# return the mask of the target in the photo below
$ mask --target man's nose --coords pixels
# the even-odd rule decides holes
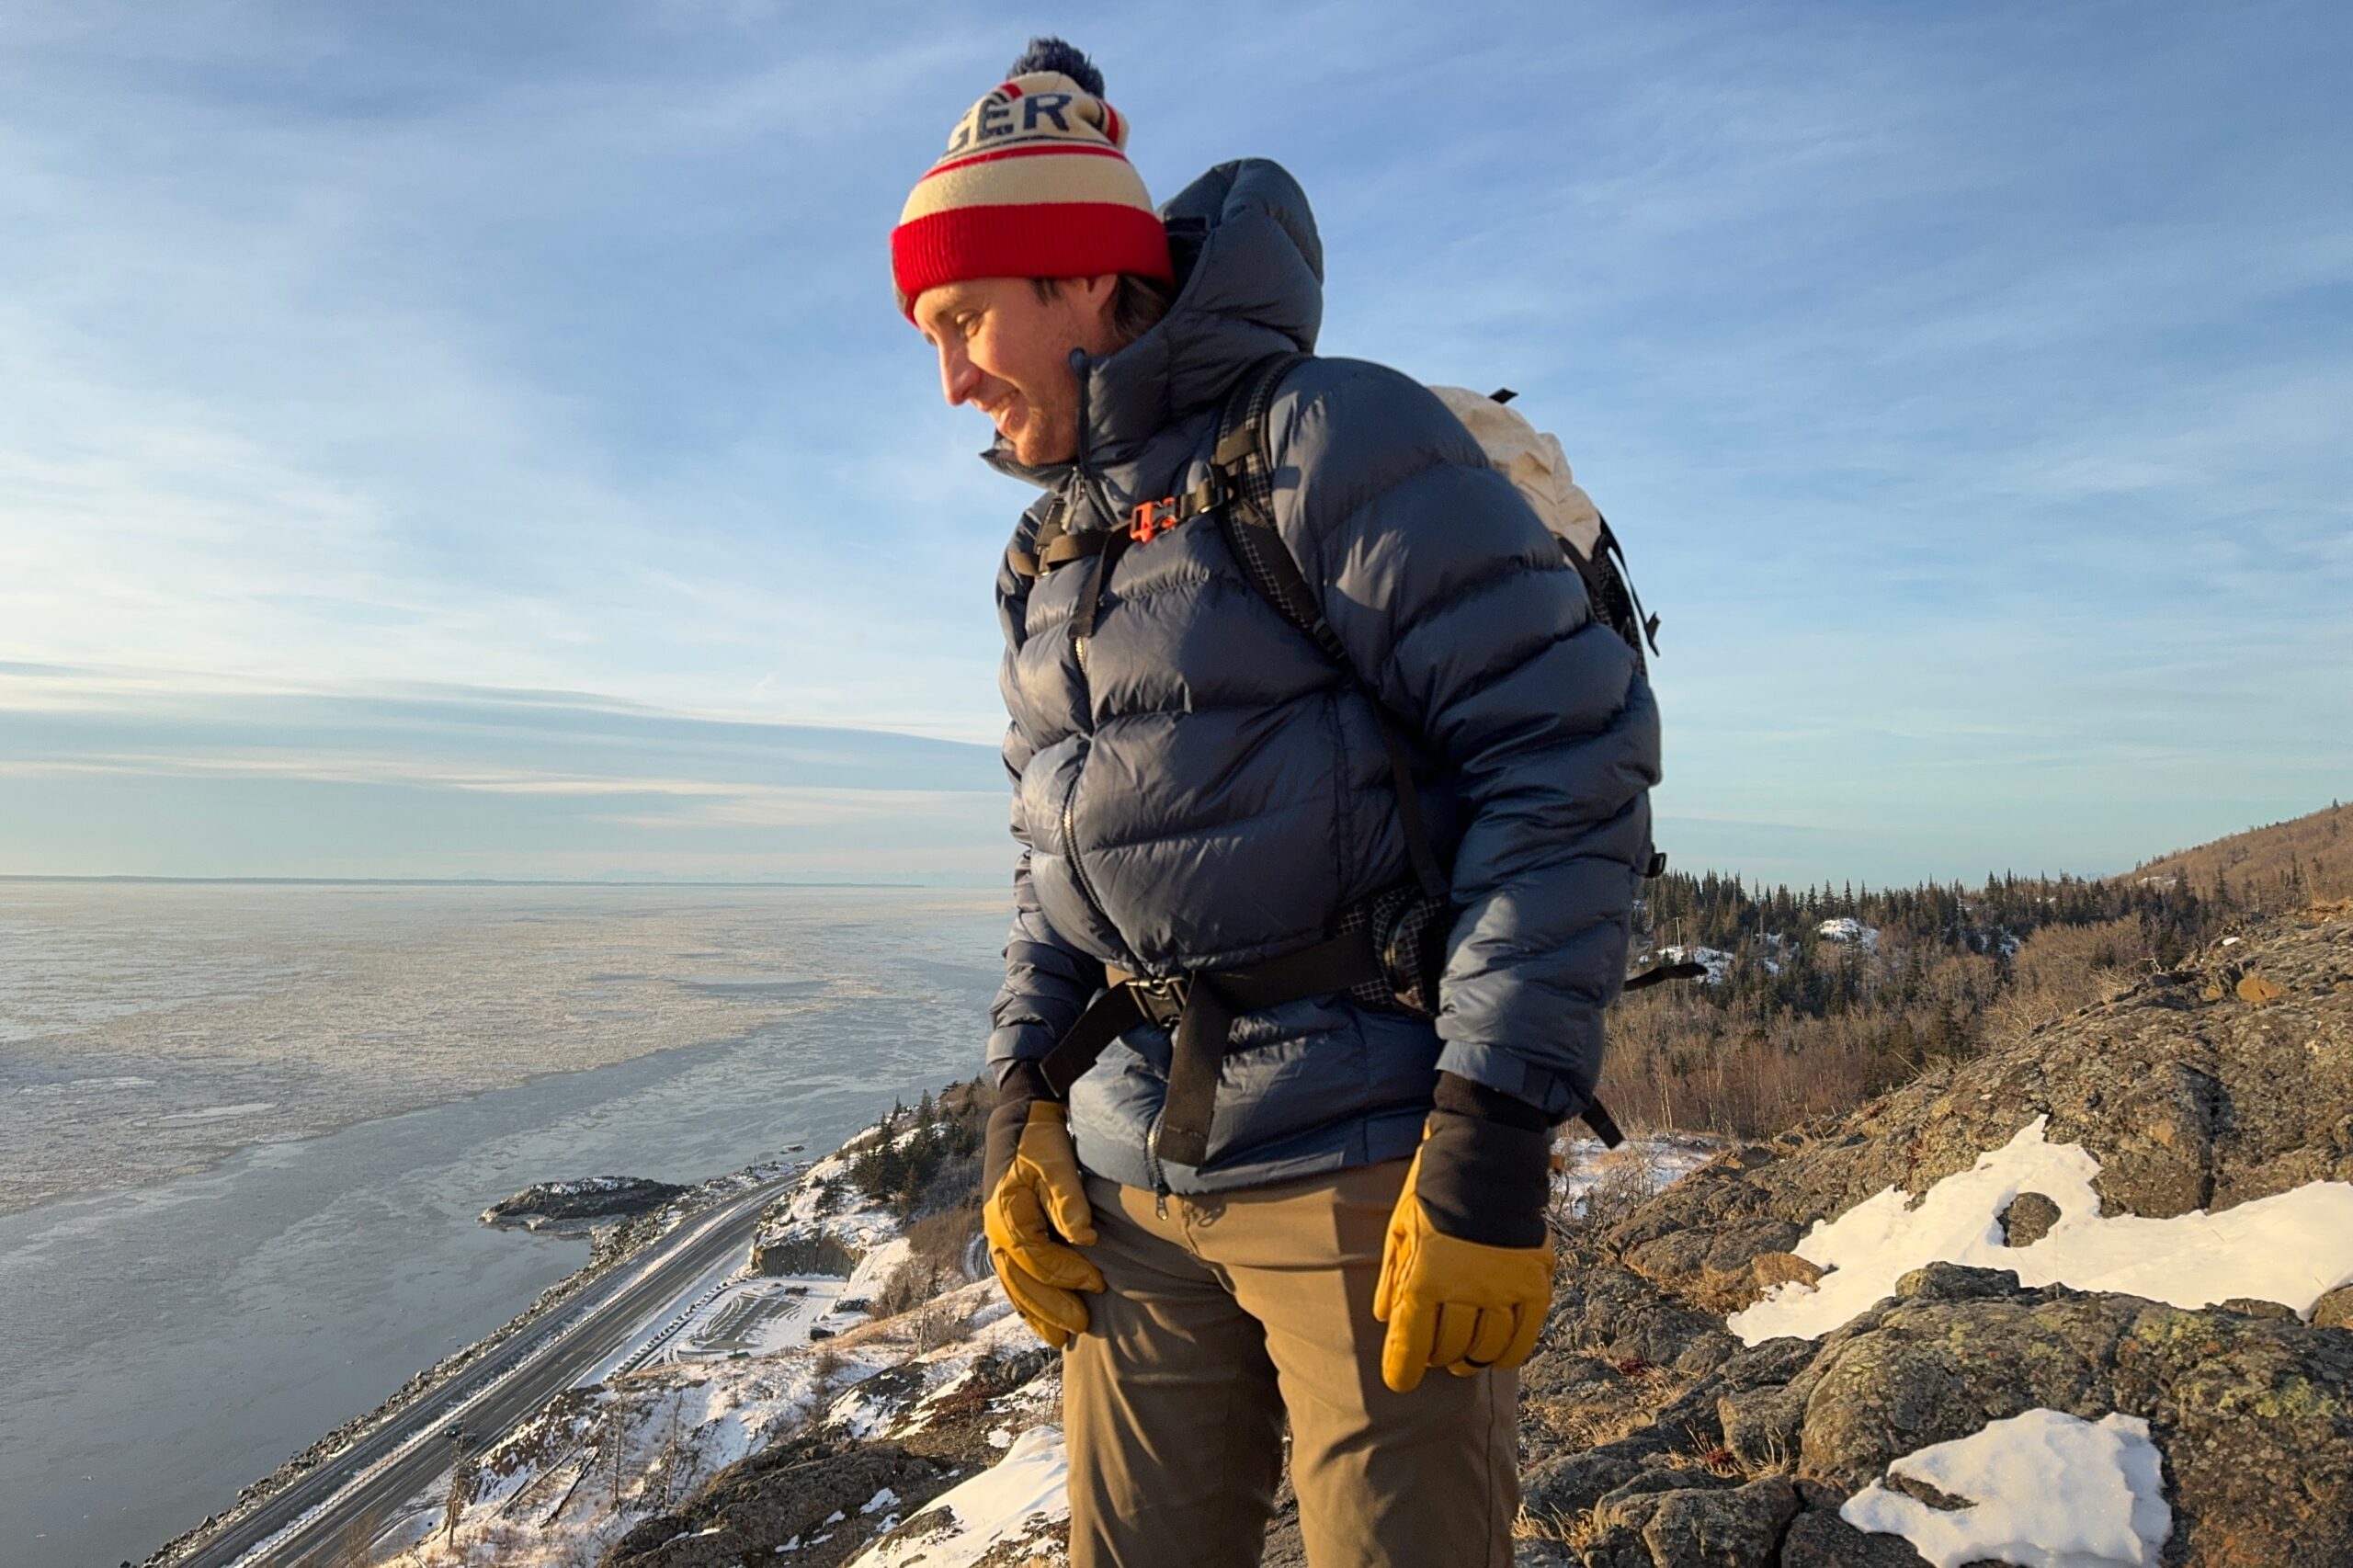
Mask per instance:
[[[960,404],[971,397],[980,379],[979,371],[966,357],[960,352],[943,349],[941,359],[943,394],[948,404],[952,407]]]

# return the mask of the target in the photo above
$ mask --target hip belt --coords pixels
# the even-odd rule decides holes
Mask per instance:
[[[1106,964],[1107,984],[1038,1065],[1051,1094],[1066,1100],[1072,1086],[1121,1035],[1144,1023],[1172,1029],[1172,1055],[1163,1111],[1152,1137],[1151,1153],[1161,1161],[1198,1167],[1205,1162],[1218,1083],[1236,1016],[1388,982],[1374,930],[1361,926],[1281,957],[1228,969],[1143,977]],[[1622,1134],[1598,1100],[1588,1100],[1578,1114],[1608,1148],[1622,1142]]]

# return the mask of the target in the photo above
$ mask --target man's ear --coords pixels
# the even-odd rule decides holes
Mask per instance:
[[[1062,279],[1069,298],[1083,320],[1092,324],[1104,343],[1113,342],[1114,306],[1120,278],[1115,273],[1091,277]]]

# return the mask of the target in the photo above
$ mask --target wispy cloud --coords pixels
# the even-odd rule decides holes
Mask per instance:
[[[210,812],[222,854],[318,854],[330,808],[393,813],[369,864],[481,864],[506,842],[547,865],[601,864],[556,834],[637,835],[647,868],[722,861],[681,835],[770,834],[885,804],[833,858],[891,853],[887,821],[969,822],[973,864],[1003,858],[996,631],[987,586],[1022,493],[973,462],[981,423],[939,404],[935,369],[888,303],[884,237],[909,183],[1026,29],[934,5],[875,17],[750,0],[678,0],[623,9],[28,2],[0,21],[0,869],[108,841],[50,768],[111,769],[97,795],[120,812]],[[1672,774],[1661,812],[1708,829],[1707,858],[1785,874],[1948,875],[2016,858],[2096,869],[2341,791],[2332,737],[2353,731],[2353,201],[2342,178],[2353,23],[2325,7],[1797,6],[1436,9],[1386,2],[1073,18],[1135,128],[1130,150],[1159,195],[1224,157],[1267,153],[1301,174],[1328,245],[1327,352],[1378,358],[1434,380],[1518,387],[1620,528],[1667,639],[1658,673]],[[917,733],[962,743],[948,802],[896,744]],[[819,729],[899,731],[827,773]]]

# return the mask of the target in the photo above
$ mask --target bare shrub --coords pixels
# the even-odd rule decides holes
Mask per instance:
[[[1647,1144],[1637,1140],[1630,1142],[1597,1157],[1598,1173],[1584,1195],[1581,1216],[1586,1226],[1604,1230],[1623,1219],[1662,1189],[1662,1176]]]
[[[904,1233],[910,1248],[908,1256],[894,1267],[873,1298],[873,1314],[878,1319],[894,1316],[922,1306],[965,1280],[963,1263],[972,1240],[979,1232],[979,1210],[969,1203],[913,1221]]]
[[[1987,1008],[1988,1028],[1995,1040],[2006,1044],[2025,1038],[2032,1030],[2113,995],[2147,969],[2155,953],[2141,918],[2127,916],[2093,925],[2045,926],[2030,935],[2013,960],[2013,984]]]
[[[937,1349],[959,1342],[968,1335],[971,1315],[955,1312],[945,1306],[938,1306],[919,1312],[915,1319],[915,1339],[919,1350]]]

